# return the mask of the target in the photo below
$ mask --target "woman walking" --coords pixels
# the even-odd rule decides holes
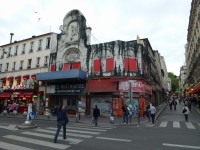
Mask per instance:
[[[185,104],[183,108],[182,114],[183,112],[185,119],[186,122],[188,122],[188,118],[189,110],[188,106]]]

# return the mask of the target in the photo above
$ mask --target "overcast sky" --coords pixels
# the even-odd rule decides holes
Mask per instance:
[[[168,72],[172,72],[177,75],[179,75],[180,67],[185,64],[185,49],[184,47],[187,41],[187,31],[192,0],[6,0],[1,4],[0,13],[0,45],[8,44],[10,41],[10,33],[14,33],[13,41],[23,40],[24,39],[29,38],[33,35],[37,35],[44,34],[48,32],[53,32],[60,33],[59,26],[63,24],[63,18],[71,9],[79,9],[85,17],[87,25],[92,28],[92,36],[91,43],[95,44],[117,40],[121,40],[125,41],[136,40],[137,34],[141,38],[148,38],[153,49],[158,50],[161,55],[164,56]]]

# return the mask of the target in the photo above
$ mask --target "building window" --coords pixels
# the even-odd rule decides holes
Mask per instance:
[[[20,62],[20,66],[19,70],[22,70],[23,69],[23,65],[24,61],[22,59]]]
[[[15,48],[15,51],[14,56],[17,56],[18,50],[18,46],[19,48],[18,44]]]
[[[5,71],[8,71],[9,65],[9,63],[6,63],[6,67]]]
[[[112,58],[107,58],[106,61],[106,71],[113,71],[114,69],[114,59]]]
[[[2,49],[2,53],[1,58],[4,58],[4,54],[6,54],[5,49]]]
[[[40,61],[40,57],[37,57],[36,62],[36,67],[39,67]]]
[[[96,73],[100,72],[100,63],[101,63],[99,59],[95,60],[94,59],[93,65],[93,69],[94,73]]]
[[[26,44],[23,44],[22,53],[23,54],[25,54]]]
[[[31,67],[31,65],[32,59],[28,59],[28,62],[27,69],[30,69]]]
[[[38,42],[38,51],[42,50],[42,40],[41,38]]]
[[[13,66],[12,70],[14,71],[15,70],[16,62],[13,62]]]
[[[48,56],[45,56],[44,61],[44,66],[48,66],[48,62],[49,58]]]
[[[47,38],[46,47],[46,49],[50,49],[50,42],[51,38],[49,38],[51,37]]]
[[[11,47],[9,47],[7,55],[7,57],[11,57]]]
[[[30,48],[29,53],[33,52],[34,44],[34,42],[31,42],[30,44]]]
[[[0,73],[2,70],[2,64],[0,64]]]

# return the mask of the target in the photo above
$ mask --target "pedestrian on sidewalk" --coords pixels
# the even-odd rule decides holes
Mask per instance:
[[[125,103],[122,107],[123,115],[123,122],[124,124],[128,124],[128,112],[129,114],[127,107],[127,105]]]
[[[189,110],[188,106],[185,104],[183,108],[182,114],[183,112],[185,119],[186,122],[188,122],[188,118]]]
[[[177,102],[174,98],[173,104],[174,106],[174,110],[176,110]]]
[[[155,122],[155,117],[156,109],[154,105],[152,105],[154,104],[150,105],[150,110],[149,108],[152,120],[152,124],[156,123]]]
[[[93,111],[93,114],[95,126],[97,126],[98,122],[98,118],[100,117],[100,111],[97,105],[95,105],[95,107]]]
[[[172,100],[170,98],[169,103],[170,110],[172,110]]]
[[[63,128],[63,139],[66,139],[66,125],[69,121],[68,119],[66,110],[65,105],[61,105],[59,108],[59,109],[57,113],[57,129],[54,139],[54,143],[57,143],[57,139],[59,135],[59,133],[61,129],[62,126]]]

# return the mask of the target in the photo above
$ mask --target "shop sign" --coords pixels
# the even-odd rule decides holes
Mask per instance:
[[[58,93],[63,93],[72,94],[76,94],[80,93],[84,90],[85,86],[85,84],[57,84],[55,87],[55,92]]]

